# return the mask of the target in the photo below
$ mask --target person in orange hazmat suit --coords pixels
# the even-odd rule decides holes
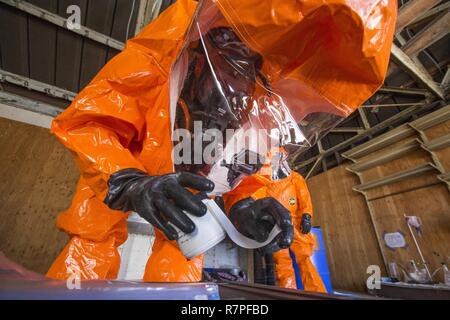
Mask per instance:
[[[191,190],[210,192],[215,186],[202,171],[191,168],[174,173],[172,133],[175,125],[173,105],[183,108],[183,101],[173,104],[173,96],[184,94],[175,90],[181,74],[173,71],[174,63],[180,60],[181,53],[194,41],[210,41],[220,60],[225,48],[222,40],[228,41],[229,34],[222,32],[217,40],[212,30],[231,29],[247,47],[237,47],[232,53],[242,49],[245,57],[257,57],[251,61],[252,77],[258,77],[265,91],[275,92],[291,106],[286,114],[298,122],[310,143],[322,120],[314,122],[311,115],[318,112],[342,119],[355,110],[382,85],[387,69],[395,26],[396,2],[376,0],[357,2],[345,0],[267,1],[208,0],[202,1],[179,0],[126,45],[124,50],[110,61],[77,97],[68,109],[53,121],[52,131],[64,145],[74,153],[81,175],[71,206],[58,217],[57,226],[71,236],[69,242],[50,268],[47,275],[52,278],[67,279],[76,272],[84,279],[116,279],[120,266],[120,257],[117,249],[127,238],[126,222],[129,210],[136,211],[156,227],[156,240],[144,274],[144,281],[161,282],[195,282],[201,280],[202,256],[187,260],[178,249],[173,224],[188,234],[196,228],[180,210],[184,209],[195,215],[204,215],[205,209]],[[239,196],[240,201],[227,200],[227,211],[237,225],[241,215],[247,215],[258,226],[269,220],[271,228],[276,223],[284,230],[273,245],[280,249],[295,246],[303,215],[302,209],[289,216],[289,201],[275,193],[273,198],[267,190],[266,196]],[[258,94],[258,88],[248,87],[248,60],[241,61],[234,72],[214,81],[232,81],[230,77],[247,77],[242,88],[250,95]],[[297,174],[283,180],[295,186],[297,194],[305,191]],[[233,192],[240,190],[259,179],[256,175],[243,180]],[[306,253],[297,256],[298,264],[307,264]],[[183,118],[190,118],[189,104]],[[227,106],[236,114],[230,99]],[[213,60],[206,58],[203,62],[210,65]],[[316,277],[312,272],[304,277]],[[301,278],[305,285],[310,280]]]
[[[307,291],[326,293],[325,287],[319,274],[309,258],[313,255],[315,240],[311,232],[313,212],[312,204],[308,188],[302,176],[296,172],[291,171],[288,164],[286,151],[281,148],[273,148],[264,166],[258,174],[245,178],[238,187],[224,196],[225,207],[229,206],[246,198],[259,199],[267,197],[273,197],[285,207],[289,209],[294,227],[294,239],[289,249],[278,249],[276,242],[263,250],[263,254],[273,254],[276,279],[279,286],[292,289],[302,288]],[[297,283],[293,264],[298,266],[302,283]]]

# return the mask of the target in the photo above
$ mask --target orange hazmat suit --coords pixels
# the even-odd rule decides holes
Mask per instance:
[[[285,152],[276,148],[269,153],[269,157],[260,173],[244,179],[238,187],[224,196],[225,205],[227,211],[237,202],[243,199],[251,197],[256,200],[268,197],[274,198],[290,211],[291,216],[294,227],[294,239],[290,249],[283,249],[273,254],[275,265],[276,278],[278,285],[285,288],[296,289],[301,286],[307,291],[327,293],[321,278],[310,259],[313,254],[315,243],[314,236],[310,233],[304,235],[301,231],[301,222],[303,214],[309,214],[312,218],[313,214],[313,209],[310,194],[304,178],[296,172],[291,172],[288,176],[276,180],[272,179],[273,173],[270,163],[274,152]],[[297,264],[300,272],[302,284],[299,286],[296,282],[295,272],[293,267],[293,263]]]
[[[345,117],[357,108],[382,85],[387,70],[394,31],[397,3],[392,0],[372,0],[362,1],[340,0],[276,0],[272,1],[250,0],[245,1],[229,0],[201,1],[179,0],[128,43],[125,49],[108,63],[84,90],[80,92],[69,108],[54,120],[51,130],[65,146],[73,152],[82,174],[71,206],[58,217],[57,226],[70,235],[70,241],[50,268],[47,275],[52,278],[67,279],[76,272],[84,279],[116,279],[121,265],[117,248],[127,239],[126,214],[109,209],[103,202],[107,192],[107,183],[111,175],[122,169],[137,168],[151,175],[160,175],[173,172],[172,151],[173,147],[170,102],[170,87],[171,69],[184,44],[186,32],[192,24],[198,6],[212,10],[210,14],[222,16],[221,23],[232,28],[251,49],[261,54],[264,59],[263,71],[277,92],[290,105],[293,116],[299,121],[312,112],[318,111]],[[188,261],[181,253],[176,242],[169,241],[158,230],[152,254],[147,265],[143,280],[155,282],[193,282],[201,280],[202,256]],[[308,203],[300,193],[306,191],[297,173],[282,182],[290,186],[289,192],[269,191],[270,185],[265,187],[267,194],[271,192],[283,202],[289,204],[290,194],[297,194],[298,207]],[[299,253],[310,248],[308,238],[298,237],[292,247],[299,246],[297,262],[307,264],[309,252]],[[260,183],[256,175],[237,188],[242,190],[246,183]],[[292,210],[294,221],[302,209]],[[289,286],[288,280],[279,279],[283,286]],[[208,24],[204,21],[198,21],[197,26]],[[312,270],[308,277],[315,278]],[[282,185],[273,188],[283,190]],[[309,245],[300,246],[302,241]],[[282,251],[278,256],[283,260]]]

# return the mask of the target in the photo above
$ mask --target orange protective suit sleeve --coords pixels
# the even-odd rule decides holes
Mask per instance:
[[[162,102],[160,96],[167,95],[168,77],[171,66],[180,48],[186,30],[197,4],[193,1],[182,0],[147,27],[135,38],[128,42],[125,50],[112,59],[77,97],[68,109],[55,119],[52,126],[52,131],[67,148],[74,152],[83,177],[94,192],[104,198],[106,191],[106,184],[111,174],[125,168],[150,169],[144,166],[138,156],[145,141],[148,145],[152,138],[155,143],[165,140],[170,141],[171,136],[169,115],[166,110],[165,121],[156,122],[162,103],[168,109],[168,97]],[[153,121],[146,122],[148,117],[153,117]],[[149,137],[149,130],[156,137]],[[146,128],[152,125],[156,128]]]

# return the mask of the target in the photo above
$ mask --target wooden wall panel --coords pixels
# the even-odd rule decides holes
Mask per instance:
[[[80,89],[84,88],[92,80],[105,64],[107,61],[107,57],[109,49],[103,45],[89,39],[85,39],[82,51],[82,60],[80,72]],[[86,26],[103,34],[108,35],[111,33],[113,20],[116,6],[116,1],[102,0],[98,1],[89,1],[86,22]]]
[[[395,232],[399,231],[405,235],[407,246],[406,248],[392,250],[386,247],[384,251],[388,262],[395,262],[407,267],[407,262],[413,258],[417,263],[421,261],[420,257],[414,243],[406,222],[404,215],[420,217],[423,223],[423,231],[421,236],[416,236],[417,240],[426,260],[429,264],[429,268],[431,272],[440,267],[441,263],[445,263],[450,255],[450,195],[447,188],[442,184],[428,188],[419,189],[412,192],[404,193],[371,202],[374,209],[374,214],[377,228],[381,234]],[[442,273],[438,273],[436,280],[443,281]]]
[[[411,169],[423,165],[432,161],[431,156],[425,150],[419,149],[409,153],[407,157],[404,157],[392,160],[389,164],[385,165],[377,166],[369,169],[363,172],[363,177],[364,181],[369,181],[377,179],[381,177],[385,177],[399,172]],[[390,147],[389,150],[383,150],[388,152],[393,150]]]
[[[406,193],[418,189],[431,186],[432,185],[440,183],[440,182],[436,176],[437,171],[432,171],[431,173],[427,173],[423,174],[401,181],[385,186],[377,188],[372,189],[367,191],[368,199],[378,199],[389,195],[393,195],[401,193]],[[386,165],[392,168],[395,165]]]
[[[432,140],[440,137],[450,132],[450,120],[447,120],[447,121],[441,124],[430,128],[424,131],[428,139]]]
[[[432,171],[403,181],[372,189],[366,193],[371,205],[374,224],[372,224],[368,208],[363,196],[351,189],[360,183],[359,177],[345,169],[351,164],[347,163],[339,167],[312,178],[308,182],[313,200],[315,211],[314,223],[323,227],[333,284],[336,288],[357,291],[365,291],[366,267],[372,264],[385,265],[380,253],[385,255],[386,263],[395,262],[406,267],[409,260],[414,259],[417,263],[421,260],[407,225],[404,215],[421,217],[423,224],[423,233],[418,238],[418,242],[428,263],[431,272],[440,267],[442,262],[450,263],[450,194],[447,187],[436,178],[438,171]],[[418,149],[402,157],[361,172],[363,183],[375,180],[428,163],[432,163],[433,159],[427,151]],[[384,244],[383,234],[399,231],[404,234],[407,246],[399,249],[390,249]],[[450,121],[426,130],[425,133],[429,141],[450,133]],[[368,155],[360,160],[365,160],[391,151],[395,148],[419,138],[417,134]],[[448,173],[450,169],[450,147],[436,152],[441,163]],[[436,275],[435,281],[443,281],[442,271]],[[380,235],[378,240],[374,229]]]
[[[407,225],[404,215],[420,217],[423,223],[423,233],[418,239],[419,245],[432,272],[440,267],[441,263],[449,263],[450,253],[450,194],[447,187],[437,179],[438,171],[436,170],[403,181],[367,191],[368,198],[375,200],[370,202],[373,208],[373,214],[375,218],[375,226],[381,236],[380,242],[384,243],[383,234],[399,231],[406,236],[407,248],[393,250],[387,247],[383,250],[388,263],[393,261],[407,267],[407,261],[414,259],[417,263],[421,260]],[[410,153],[400,158],[365,171],[361,175],[364,182],[370,181],[413,168],[426,163],[433,163],[433,159],[427,151],[421,149]],[[431,140],[447,135],[450,131],[450,121],[441,124],[425,130],[426,137]],[[450,147],[436,152],[441,163],[445,169],[449,171],[450,157]],[[396,145],[392,145],[377,152],[388,152],[403,142],[399,141]],[[438,272],[436,280],[443,281],[443,274]],[[416,138],[420,138],[417,133]]]
[[[27,14],[16,10],[8,5],[0,3],[0,45],[1,50],[0,55],[0,68],[5,69],[13,73],[28,77],[30,72],[28,63],[23,63],[24,60],[28,62],[29,56],[28,27],[28,19]],[[2,30],[7,30],[7,32],[1,32]]]
[[[450,131],[450,120],[447,121],[437,126],[431,128],[427,130],[425,130],[425,134],[428,139],[431,140],[438,138],[449,133]],[[437,156],[443,167],[446,171],[446,172],[450,172],[450,147],[448,147],[443,149],[435,151],[435,153]]]
[[[352,190],[359,182],[357,177],[346,170],[344,166],[340,166],[310,179],[308,183],[314,207],[314,225],[322,227],[327,252],[327,256],[334,289],[364,292],[367,276],[366,271],[368,266],[373,265],[384,266],[370,219],[369,212],[363,196]]]
[[[56,67],[55,78],[55,85],[73,92],[79,92],[82,88],[79,87],[79,79],[81,67],[83,46],[84,44],[83,37],[75,34],[71,31],[62,28],[58,28],[56,48],[57,53],[55,63]],[[67,9],[70,5],[76,5],[80,7],[81,11],[81,24],[86,26],[87,4],[88,0],[58,0],[58,15],[68,18]]]
[[[450,172],[450,147],[447,147],[447,148],[436,151],[435,152],[436,155],[443,167],[446,172]]]
[[[407,157],[403,157],[393,160],[388,163],[371,168],[363,172],[361,176],[364,183],[392,175],[399,172],[409,170],[432,162],[432,159],[428,152],[422,149],[419,149],[408,154]],[[369,190],[367,192],[369,199],[374,199],[379,197],[426,186],[439,182],[435,174],[425,174],[386,186]],[[378,151],[377,154],[385,153],[392,151],[395,146],[391,146],[391,147]],[[402,145],[401,140],[398,146]]]
[[[79,174],[70,153],[45,129],[0,118],[0,147],[2,151],[0,157],[0,248],[8,257],[35,272],[45,273],[52,262],[67,242],[67,236],[56,228],[55,223],[57,215],[69,206]]]
[[[28,21],[29,54],[30,78],[48,84],[53,84],[55,80],[55,68],[57,32],[58,27],[50,23],[42,23],[41,19],[33,16],[29,16]],[[57,12],[57,0],[31,0],[30,3],[51,12]]]

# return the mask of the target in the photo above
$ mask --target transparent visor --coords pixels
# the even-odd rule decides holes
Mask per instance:
[[[269,72],[272,68],[259,53],[251,49],[232,26],[228,24],[213,2],[207,1],[200,6],[189,30],[182,50],[171,72],[170,89],[174,149],[173,158],[176,171],[186,171],[206,176],[216,183],[215,194],[222,194],[234,188],[243,178],[259,171],[266,162],[278,162],[269,158],[271,149],[283,147],[288,153],[310,148],[320,137],[333,128],[346,116],[329,102],[297,78],[280,72],[275,75]],[[290,172],[288,168],[282,168],[275,169]]]

